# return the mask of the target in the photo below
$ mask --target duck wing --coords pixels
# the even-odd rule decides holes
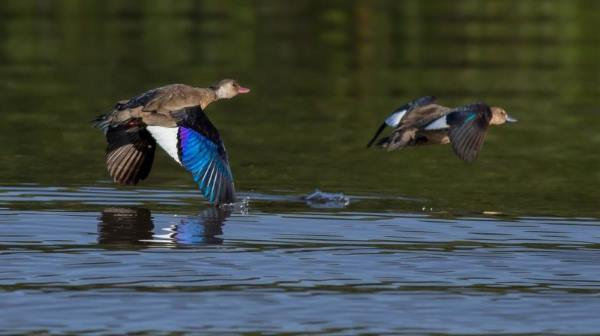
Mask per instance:
[[[116,184],[135,185],[141,180],[146,179],[150,172],[153,163],[156,145],[156,142],[147,130],[141,126],[132,126],[122,125],[115,127],[108,127],[106,131],[106,136],[108,144],[106,151],[105,159],[108,172]]]
[[[455,154],[460,158],[468,162],[475,160],[483,144],[492,115],[490,107],[483,103],[475,103],[477,104],[466,105],[452,111],[446,116],[446,121],[449,126],[448,134]]]
[[[405,116],[416,109],[424,106],[429,105],[434,103],[436,99],[434,96],[425,96],[416,99],[401,106],[395,109],[386,119],[379,127],[375,134],[372,138],[367,145],[367,148],[371,147],[372,145],[377,139],[383,130],[388,126],[393,127],[397,127]]]
[[[176,110],[182,107],[195,105],[196,98],[194,88],[183,84],[171,84],[163,87],[150,90],[126,100],[121,101],[116,104],[111,112],[101,115],[92,121],[93,125],[103,130],[105,135],[109,127],[126,124],[132,120],[137,119],[142,119],[143,123],[147,125],[155,125],[169,127],[174,127],[175,123],[169,112]]]
[[[108,144],[105,157],[108,172],[116,184],[134,185],[148,176],[152,167],[156,148],[156,141],[146,128],[145,124],[139,115],[133,115],[128,111],[146,106],[162,94],[164,88],[158,88],[143,93],[128,100],[121,101],[116,104],[112,112],[98,117],[93,124],[104,132]],[[115,122],[115,118],[120,120]]]
[[[159,99],[164,91],[165,87],[162,88],[152,89],[127,100],[123,100],[116,103],[112,111],[99,116],[94,120],[92,122],[93,126],[98,128],[100,128],[106,135],[110,128],[114,128],[118,126],[125,125],[132,122],[137,123],[142,116],[139,111]]]
[[[446,115],[452,109],[436,104],[430,104],[418,107],[417,107],[408,112],[403,118],[401,122],[388,137],[382,138],[378,143],[378,145],[383,147],[390,151],[410,145],[414,144],[414,140],[418,131],[419,131],[425,126]]]
[[[133,109],[139,107],[144,107],[150,104],[158,98],[164,90],[164,88],[159,88],[155,89],[149,90],[130,99],[126,101],[118,102],[114,107],[116,111],[120,111],[129,109]]]
[[[163,113],[170,110],[175,110],[179,107],[188,106],[189,104],[188,100],[189,96],[194,94],[194,88],[184,84],[170,84],[165,86],[150,90],[132,98],[125,102],[118,103],[115,107],[116,110],[134,109],[142,106],[142,111],[147,112],[159,112]]]
[[[229,165],[227,153],[218,131],[198,105],[191,107],[185,107],[170,113],[177,123],[177,127],[147,126],[148,130],[156,139],[162,148],[187,170],[191,173],[201,192],[210,203],[215,204],[231,203],[235,201],[235,190],[233,176]]]

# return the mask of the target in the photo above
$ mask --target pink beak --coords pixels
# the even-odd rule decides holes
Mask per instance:
[[[241,87],[241,85],[238,89],[238,93],[240,93],[241,94],[250,92],[250,89],[245,87]]]

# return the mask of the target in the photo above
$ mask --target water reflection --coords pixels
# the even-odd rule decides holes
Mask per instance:
[[[215,208],[210,207],[201,212],[198,216],[181,218],[177,224],[172,224],[162,229],[167,233],[161,234],[156,234],[154,237],[155,241],[160,241],[171,242],[177,244],[223,244],[223,239],[217,236],[224,234],[222,228],[226,219],[231,215],[231,209]]]
[[[102,212],[99,218],[98,231],[98,243],[103,244],[141,244],[144,240],[148,240],[152,239],[154,226],[150,210],[143,208],[105,208]]]
[[[103,210],[99,218],[98,231],[98,243],[103,244],[148,244],[154,242],[159,242],[183,245],[194,244],[222,244],[224,239],[216,237],[223,234],[222,226],[231,213],[231,209],[209,208],[203,211],[197,216],[182,217],[176,219],[177,223],[169,223],[164,227],[155,229],[155,223],[150,210],[145,208],[114,208],[110,207]]]

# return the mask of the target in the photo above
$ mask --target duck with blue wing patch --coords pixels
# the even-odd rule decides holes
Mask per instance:
[[[460,158],[466,161],[473,161],[477,156],[483,144],[488,125],[498,125],[508,122],[515,122],[516,120],[508,116],[503,108],[497,107],[490,107],[483,103],[467,105],[455,109],[436,104],[433,99],[424,99],[425,97],[417,100],[422,104],[410,103],[404,106],[412,106],[412,108],[402,110],[402,116],[393,120],[396,124],[394,129],[390,135],[379,140],[377,145],[390,151],[406,147],[433,144],[445,144],[452,143],[453,150]],[[368,147],[373,143],[390,119],[395,116],[394,112],[382,126],[373,139],[369,143]]]
[[[131,99],[117,103],[114,110],[97,118],[93,123],[105,133],[108,145],[106,155],[106,162],[109,173],[116,183],[134,185],[147,177],[151,170],[155,149],[157,143],[178,163],[191,173],[202,193],[210,203],[215,205],[235,202],[235,194],[234,183],[225,148],[218,131],[202,110],[216,100],[230,98],[250,91],[233,80],[223,80],[209,88],[196,88],[181,84],[174,84],[148,91]]]

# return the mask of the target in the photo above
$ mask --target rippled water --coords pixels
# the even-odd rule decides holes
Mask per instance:
[[[589,218],[559,218],[472,214],[466,217],[428,211],[402,212],[374,208],[370,211],[351,210],[367,200],[352,196],[349,209],[314,209],[293,196],[245,195],[250,204],[239,208],[190,210],[190,191],[140,190],[119,191],[109,188],[82,188],[70,189],[25,186],[4,188],[0,194],[0,206],[11,205],[0,210],[2,319],[0,327],[13,332],[39,330],[58,332],[151,331],[327,332],[350,333],[358,332],[431,333],[585,333],[599,328],[597,312],[600,307],[600,220]],[[37,202],[32,210],[20,203]],[[415,200],[390,200],[395,203],[420,202]],[[68,210],[75,202],[82,210]]]
[[[391,1],[135,1],[8,1],[0,2],[0,274],[0,334],[186,334],[209,333],[285,334],[294,333],[355,334],[600,334],[600,202],[600,166],[597,97],[600,93],[597,23],[600,5],[593,1],[523,0]],[[108,179],[103,162],[104,139],[88,122],[119,100],[153,87],[175,82],[204,86],[224,77],[233,77],[252,89],[251,94],[212,105],[206,111],[223,134],[242,203],[227,209],[208,208],[184,171],[159,151],[151,176],[136,188],[117,187]],[[447,106],[481,100],[505,107],[520,123],[491,129],[479,159],[471,165],[458,160],[447,145],[388,153],[364,148],[386,113],[413,97],[434,94]],[[317,190],[339,196],[337,202],[309,196]]]

